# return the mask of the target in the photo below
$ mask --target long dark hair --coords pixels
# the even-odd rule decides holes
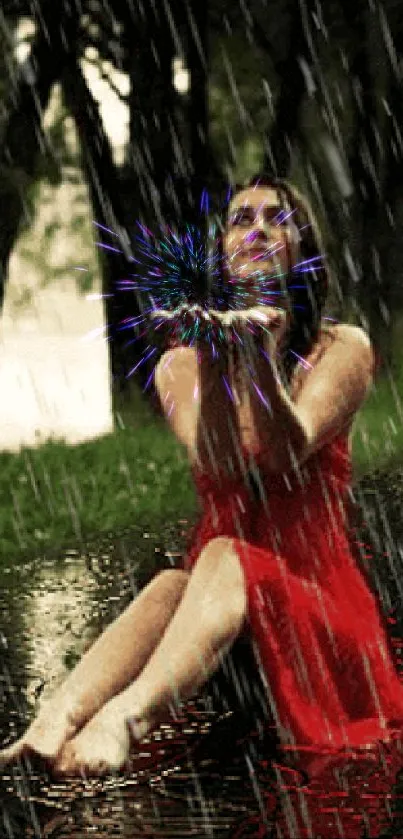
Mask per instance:
[[[237,185],[228,191],[225,213],[221,213],[219,243],[221,258],[221,276],[219,298],[220,308],[232,308],[231,285],[228,281],[226,261],[223,249],[223,232],[227,222],[228,203],[239,191],[253,186],[271,187],[276,189],[282,206],[289,207],[293,215],[293,222],[299,232],[299,258],[296,265],[291,266],[286,282],[291,314],[291,323],[284,342],[282,354],[283,370],[288,382],[299,359],[307,355],[318,337],[330,280],[330,269],[324,253],[322,239],[316,219],[310,203],[293,184],[286,180],[273,177],[265,173],[256,175],[244,186]]]

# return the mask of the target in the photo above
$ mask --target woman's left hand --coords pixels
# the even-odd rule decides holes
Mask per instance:
[[[288,316],[285,310],[267,306],[256,306],[251,308],[242,310],[236,310],[225,313],[226,324],[234,335],[236,342],[247,351],[251,350],[254,345],[265,350],[273,360],[288,326]]]

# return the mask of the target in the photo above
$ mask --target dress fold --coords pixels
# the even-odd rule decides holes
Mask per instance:
[[[386,739],[403,725],[403,688],[389,649],[384,624],[377,601],[353,556],[346,529],[351,471],[348,437],[343,434],[310,457],[298,474],[273,476],[265,467],[264,458],[256,458],[260,481],[254,482],[255,492],[240,473],[229,476],[194,471],[193,475],[201,507],[200,517],[193,531],[184,567],[190,570],[209,541],[220,535],[232,538],[244,572],[247,596],[249,629],[257,661],[266,689],[270,712],[283,745],[341,749],[359,747]]]

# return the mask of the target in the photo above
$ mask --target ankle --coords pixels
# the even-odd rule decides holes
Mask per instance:
[[[39,712],[41,718],[45,716],[48,720],[50,714],[59,718],[64,718],[67,726],[72,730],[78,730],[86,721],[86,716],[82,702],[72,694],[65,694],[61,693],[50,697],[41,705]]]
[[[152,726],[149,720],[136,715],[130,714],[125,717],[125,720],[130,732],[131,736],[136,742],[140,742],[147,736],[150,731]]]
[[[159,721],[159,712],[157,706],[152,706],[142,701],[139,695],[130,690],[126,690],[114,697],[108,704],[109,712],[118,718],[123,718],[130,733],[133,739],[138,742],[145,738],[152,729],[155,728]]]
[[[130,734],[134,741],[139,742],[145,738],[153,727],[155,727],[153,715],[145,711],[139,704],[127,701],[126,697],[117,696],[116,700],[112,700],[112,704],[113,712],[121,718],[123,717]]]

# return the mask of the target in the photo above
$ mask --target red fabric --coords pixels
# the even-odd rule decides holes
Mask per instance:
[[[317,748],[343,749],[387,739],[389,731],[403,725],[403,688],[393,661],[378,604],[351,552],[345,526],[347,501],[351,470],[347,439],[342,435],[303,464],[299,476],[271,476],[265,469],[262,457],[257,460],[266,496],[265,502],[251,498],[240,473],[229,480],[213,470],[210,474],[194,471],[194,479],[203,511],[192,534],[190,549],[185,560],[185,568],[192,569],[203,547],[217,536],[235,537],[233,543],[243,567],[247,592],[249,626],[260,669],[265,682],[272,717],[284,746],[301,745]]]

